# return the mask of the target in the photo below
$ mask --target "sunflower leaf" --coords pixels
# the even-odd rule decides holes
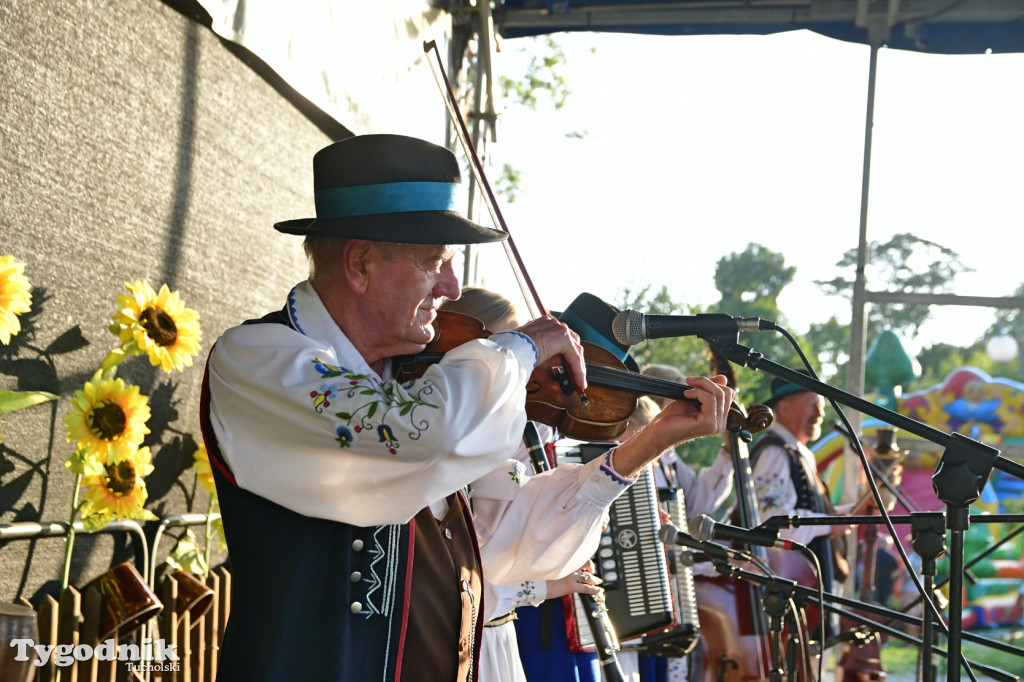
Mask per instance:
[[[76,451],[65,463],[66,468],[72,472],[84,476],[93,476],[102,475],[106,472],[104,465],[89,454],[88,450],[83,448]]]
[[[171,571],[183,570],[201,576],[206,574],[206,563],[202,553],[199,548],[197,539],[190,528],[185,531],[165,561]]]
[[[105,372],[110,369],[116,367],[121,362],[128,357],[128,356],[123,349],[119,347],[111,350],[101,364],[100,371]]]
[[[39,391],[12,391],[0,390],[0,414],[4,414],[30,407],[37,404],[58,399],[58,396],[47,392]]]
[[[99,512],[88,513],[83,511],[82,521],[85,532],[94,532],[101,529],[110,523],[113,519],[112,515],[107,513]]]

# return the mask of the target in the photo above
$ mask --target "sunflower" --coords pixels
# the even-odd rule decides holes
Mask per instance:
[[[82,518],[84,523],[94,527],[99,521],[103,525],[113,517],[119,520],[124,519],[151,520],[157,518],[143,507],[148,497],[144,477],[153,471],[150,452],[148,446],[133,451],[117,463],[107,464],[101,474],[83,477],[81,481],[83,492]]]
[[[114,315],[111,330],[121,341],[127,353],[147,353],[152,365],[159,366],[168,373],[173,369],[180,371],[186,366],[192,366],[192,359],[200,350],[201,333],[198,311],[184,306],[177,291],[171,292],[165,283],[157,294],[148,283],[137,280],[125,285],[132,295],[118,295],[117,300],[120,311]]]
[[[205,444],[200,444],[194,454],[194,467],[196,471],[196,476],[199,482],[212,496],[216,497],[216,490],[215,483],[207,451]]]
[[[147,397],[139,394],[139,386],[126,386],[120,378],[86,383],[71,402],[72,412],[63,419],[67,425],[67,441],[78,441],[78,447],[87,451],[100,462],[108,464],[119,463],[136,450],[150,430],[144,425],[150,416]]]
[[[23,275],[24,264],[14,260],[11,255],[2,255],[0,259],[0,342],[6,345],[10,343],[10,339],[20,331],[21,327],[17,315],[23,313],[29,312],[31,308],[31,297],[29,280]]]

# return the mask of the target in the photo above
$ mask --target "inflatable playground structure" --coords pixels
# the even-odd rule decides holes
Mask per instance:
[[[946,432],[958,432],[1000,449],[1002,456],[1024,462],[1024,384],[990,376],[972,366],[954,370],[941,384],[896,399],[895,411]],[[1014,532],[1021,524],[972,522],[965,538],[965,561],[968,567],[964,582],[963,628],[993,627],[1020,623],[1024,618],[1024,596],[1024,533]],[[945,505],[935,496],[931,480],[942,452],[941,446],[899,432],[896,439],[904,455],[901,461],[903,468],[896,505],[891,514],[908,514],[913,511],[942,511]],[[971,508],[972,515],[989,513],[1024,514],[1024,481],[994,469],[980,499]],[[843,460],[846,442],[841,434],[834,432],[820,439],[813,446],[819,468],[834,494],[842,489]],[[876,429],[889,426],[877,420],[865,420],[861,428],[861,437],[866,447],[875,442]],[[896,525],[896,529],[903,545],[913,558],[909,526]],[[983,558],[970,563],[1001,539],[1003,544]],[[947,576],[946,561],[940,561],[937,580]],[[892,550],[898,566],[902,566],[896,551]]]

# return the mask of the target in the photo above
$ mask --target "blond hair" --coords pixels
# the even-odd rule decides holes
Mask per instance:
[[[673,366],[662,364],[647,364],[641,370],[642,374],[674,381],[681,383],[685,383],[686,377],[683,373]]]
[[[487,329],[493,332],[506,331],[521,326],[520,313],[515,304],[509,299],[498,293],[478,287],[464,286],[460,298],[454,301],[446,300],[440,305],[440,309],[457,312],[472,316],[482,321]]]

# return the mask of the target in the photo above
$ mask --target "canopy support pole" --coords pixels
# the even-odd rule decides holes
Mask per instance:
[[[850,356],[847,379],[847,389],[853,395],[862,396],[864,392],[864,360],[866,352],[866,282],[865,273],[867,258],[867,222],[874,106],[876,84],[877,58],[879,43],[872,39],[870,47],[870,56],[865,129],[858,247],[856,271],[852,299],[852,316],[850,330]],[[860,462],[855,456],[843,456],[843,502],[854,502],[859,496]],[[847,559],[852,567],[856,565],[856,543],[849,543]],[[854,434],[859,433],[862,419],[858,412],[850,416]],[[851,571],[846,584],[847,593],[852,595],[855,571]]]

